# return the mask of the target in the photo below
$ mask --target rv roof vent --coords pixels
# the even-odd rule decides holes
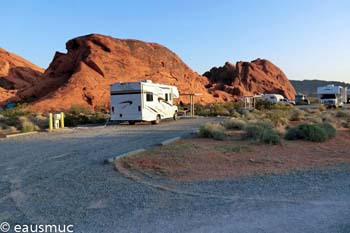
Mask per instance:
[[[152,83],[152,80],[143,80],[140,82],[151,83]]]

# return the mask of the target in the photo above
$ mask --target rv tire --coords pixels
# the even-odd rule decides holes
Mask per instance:
[[[156,118],[156,120],[151,122],[153,125],[158,124],[160,123],[161,119],[160,115],[157,115]]]
[[[134,121],[129,121],[127,122],[131,125],[135,125],[136,122]]]
[[[177,121],[178,120],[178,116],[177,111],[176,111],[173,116],[173,120]]]

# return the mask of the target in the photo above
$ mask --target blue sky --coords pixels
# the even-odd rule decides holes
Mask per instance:
[[[192,0],[162,1],[158,0],[110,1],[63,1],[33,1],[13,1],[2,1],[1,6],[0,23],[1,27],[0,46],[25,58],[40,66],[46,68],[52,60],[55,51],[65,52],[65,41],[78,36],[93,33],[107,34],[117,38],[131,38],[160,43],[177,53],[193,70],[202,73],[214,66],[221,66],[227,61],[249,61],[259,57],[269,59],[284,71],[290,79],[312,79],[337,80],[350,82],[350,0],[253,0],[247,1],[237,0],[224,0],[208,1]]]

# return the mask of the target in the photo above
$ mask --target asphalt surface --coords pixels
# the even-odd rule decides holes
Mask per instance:
[[[74,232],[251,232],[350,232],[350,168],[345,166],[329,170],[318,170],[279,176],[271,176],[253,177],[235,180],[198,182],[182,184],[178,183],[165,183],[176,189],[196,193],[196,195],[187,195],[180,192],[171,192],[136,182],[115,171],[112,166],[102,164],[105,159],[136,149],[150,147],[172,137],[187,135],[203,123],[212,119],[201,118],[181,120],[177,122],[167,122],[160,125],[110,126],[106,128],[82,129],[58,133],[44,133],[17,138],[0,140],[0,222],[7,221],[10,225],[19,224],[74,224]],[[215,194],[212,198],[205,194]]]

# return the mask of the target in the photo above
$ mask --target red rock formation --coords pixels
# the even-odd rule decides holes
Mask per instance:
[[[228,93],[236,97],[241,96],[268,93],[282,94],[289,99],[294,99],[296,92],[294,88],[284,73],[276,66],[267,60],[262,59],[258,59],[251,62],[238,62],[234,65],[228,62],[222,67],[217,68],[215,67],[202,75],[206,76],[210,80],[210,84],[206,87],[213,93],[219,91]],[[220,93],[216,95],[220,97]]]
[[[0,105],[4,104],[10,100],[19,100],[16,96],[17,91],[25,89],[34,85],[38,79],[42,74],[44,70],[41,68],[20,57],[1,48],[0,49]]]
[[[134,40],[125,40],[117,39],[107,36],[94,34],[76,38],[66,42],[67,54],[57,52],[53,60],[41,79],[34,87],[21,91],[18,95],[22,98],[27,98],[30,96],[37,99],[32,105],[32,108],[39,111],[46,111],[52,109],[66,109],[74,105],[84,105],[92,107],[105,106],[109,106],[109,85],[118,81],[125,82],[149,79],[161,83],[178,86],[180,93],[201,93],[202,95],[196,99],[203,103],[214,102],[215,98],[209,94],[205,86],[210,82],[204,77],[199,75],[191,70],[177,55],[161,45]],[[183,97],[182,101],[188,101],[188,97]]]

